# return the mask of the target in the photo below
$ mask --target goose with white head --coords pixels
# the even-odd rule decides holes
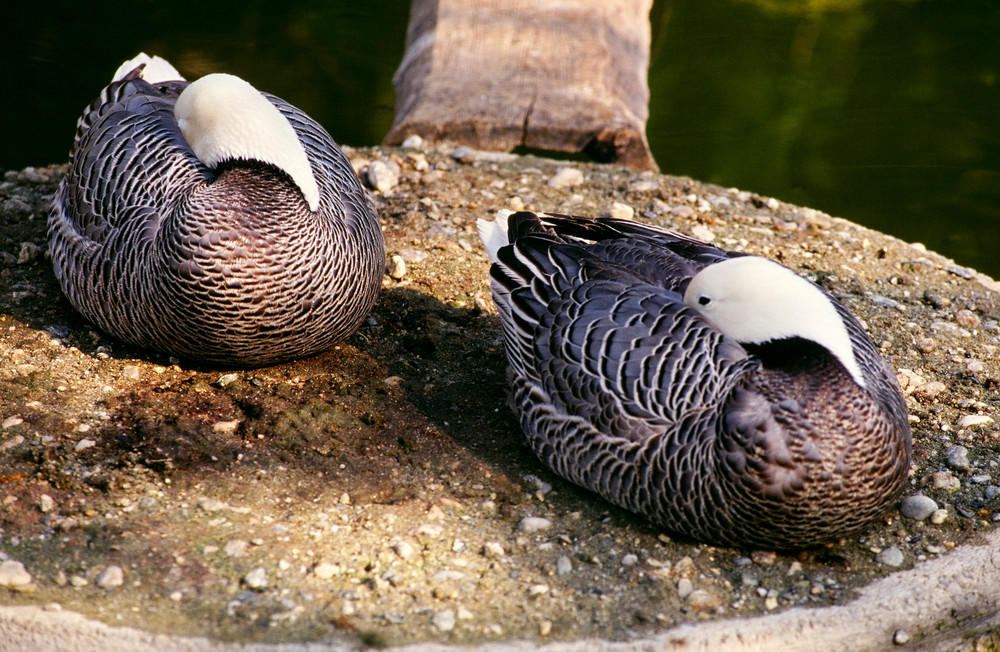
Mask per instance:
[[[190,84],[164,59],[142,55],[121,65],[112,82],[80,117],[67,174],[54,200],[49,219],[49,248],[58,280],[71,304],[100,329],[125,341],[201,363],[248,367],[272,364],[319,353],[353,332],[368,314],[380,288],[384,264],[384,245],[374,204],[358,180],[347,158],[326,131],[299,109],[229,74],[210,74]]]
[[[910,465],[911,437],[905,405],[895,377],[857,320],[827,292],[774,261],[724,250],[659,227],[608,218],[589,219],[562,215],[502,212],[494,221],[479,220],[480,234],[490,256],[493,294],[501,319],[512,382],[510,403],[535,453],[558,474],[688,539],[746,548],[797,549],[855,533],[899,501]]]

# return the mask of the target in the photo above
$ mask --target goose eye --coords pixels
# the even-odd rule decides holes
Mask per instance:
[[[711,301],[710,297],[702,295],[702,296],[698,297],[698,301],[697,299],[699,305],[704,306],[708,305]]]

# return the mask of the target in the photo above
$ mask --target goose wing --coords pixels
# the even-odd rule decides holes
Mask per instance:
[[[61,200],[56,203],[57,228],[69,227],[85,239],[103,243],[126,224],[139,220],[146,223],[147,229],[154,229],[178,197],[178,189],[203,180],[212,175],[192,153],[180,133],[173,115],[173,103],[186,82],[170,82],[154,86],[138,78],[127,77],[108,86],[79,120],[67,178],[60,190]]]
[[[334,212],[338,218],[342,219],[350,233],[355,234],[370,228],[371,219],[377,219],[373,201],[363,188],[349,161],[334,140],[323,127],[304,112],[278,97],[263,92],[263,94],[291,124],[305,150],[318,184],[321,188],[321,205]],[[331,202],[324,197],[337,198]]]
[[[683,291],[691,277],[706,266],[726,259],[746,255],[738,252],[727,251],[668,229],[636,222],[611,218],[588,218],[550,213],[518,213],[510,216],[511,240],[530,234],[538,236],[544,234],[552,237],[553,241],[587,243],[588,249],[594,257],[621,266],[646,282],[666,288]]]
[[[571,241],[552,231],[528,232],[515,223],[512,246],[502,248],[492,270],[493,288],[502,317],[508,356],[517,380],[543,395],[556,411],[588,420],[601,433],[633,440],[671,431],[688,420],[711,418],[740,376],[756,364],[737,343],[725,337],[682,301],[682,296],[669,286],[684,282],[684,269],[697,264],[656,246],[655,241],[639,241],[640,263],[610,258],[606,246]],[[618,226],[598,223],[597,229]],[[659,278],[663,283],[652,283],[648,278]]]

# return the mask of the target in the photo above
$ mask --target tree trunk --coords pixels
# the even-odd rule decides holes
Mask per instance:
[[[397,97],[394,124],[383,144],[395,146],[414,133],[431,142],[446,140],[480,149],[508,151],[520,146],[565,152],[584,152],[596,160],[617,163],[641,169],[657,169],[645,137],[649,94],[647,80],[651,36],[648,15],[653,0],[413,0],[404,57],[394,77]]]

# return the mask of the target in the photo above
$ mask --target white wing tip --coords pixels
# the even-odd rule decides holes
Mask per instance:
[[[121,64],[114,74],[112,82],[119,81],[138,66],[144,64],[146,65],[139,77],[152,84],[168,81],[177,80],[183,81],[184,77],[166,60],[156,55],[152,57],[141,51],[137,56]]]
[[[510,243],[508,232],[508,218],[515,212],[507,209],[501,209],[496,214],[492,221],[481,218],[477,220],[477,225],[479,236],[485,247],[490,260],[495,263],[498,260],[497,253],[500,248]]]

